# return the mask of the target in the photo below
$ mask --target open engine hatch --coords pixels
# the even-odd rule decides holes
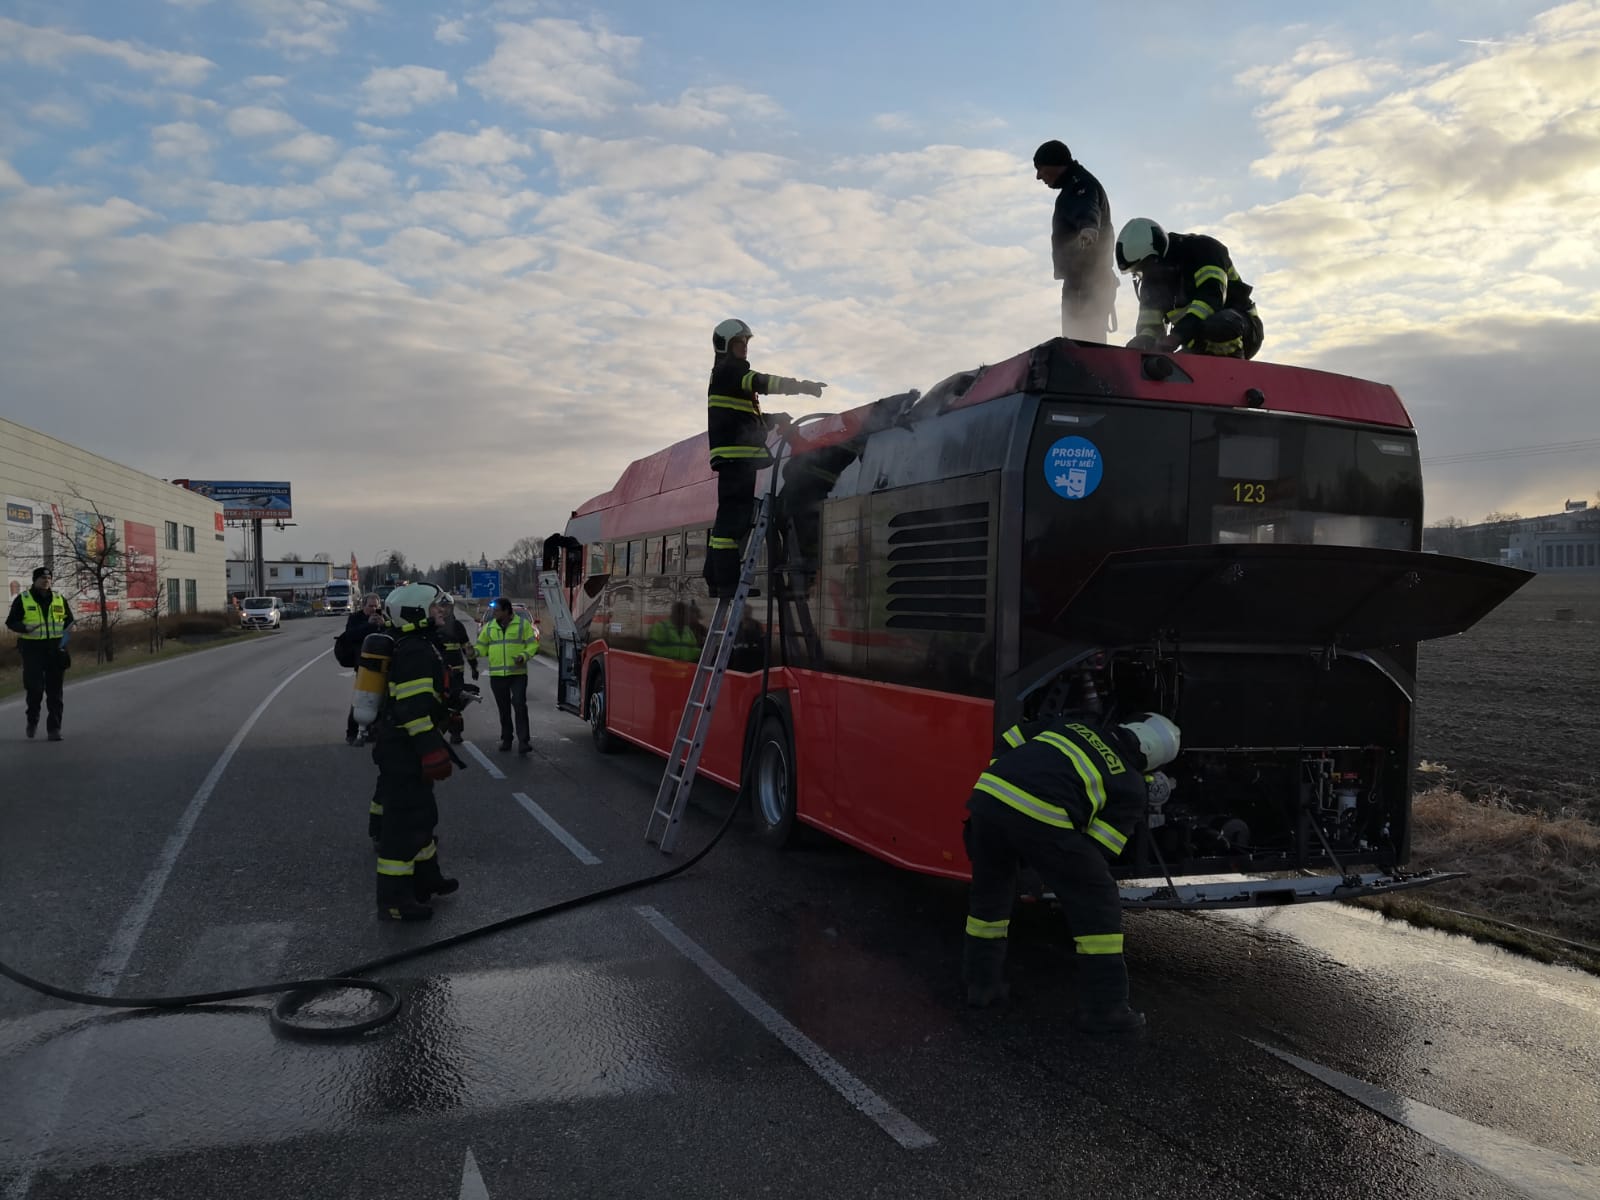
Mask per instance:
[[[1531,578],[1532,572],[1466,559],[1416,552],[1328,545],[1242,544],[1159,548],[1110,553],[1057,616],[1056,625],[1076,638],[1111,646],[1157,642],[1314,646],[1364,650],[1454,635],[1469,628]]]

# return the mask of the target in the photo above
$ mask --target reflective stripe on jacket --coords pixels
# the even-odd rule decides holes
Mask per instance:
[[[1051,827],[1081,831],[1113,854],[1120,854],[1148,802],[1136,747],[1115,727],[1094,728],[1085,714],[1069,714],[1050,722],[1008,729],[1000,736],[997,755],[973,787],[1020,812]]]
[[[518,655],[530,659],[538,654],[539,643],[531,622],[519,615],[513,615],[511,620],[503,629],[498,620],[491,618],[480,627],[476,642],[477,650],[487,661],[491,678],[525,674],[527,665],[515,665],[514,660]]]

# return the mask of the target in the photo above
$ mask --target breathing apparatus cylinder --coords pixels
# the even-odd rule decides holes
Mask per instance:
[[[362,729],[370,726],[376,719],[387,696],[388,676],[394,642],[392,635],[386,632],[372,633],[364,639],[356,672],[352,704],[353,719]]]

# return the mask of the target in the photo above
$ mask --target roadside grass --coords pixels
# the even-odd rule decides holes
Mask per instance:
[[[96,662],[95,643],[99,633],[87,617],[75,626],[71,645],[72,665],[66,673],[66,683],[160,661],[203,650],[236,643],[255,635],[224,614],[197,613],[169,618],[164,624],[166,631],[159,648],[152,649],[149,628],[144,622],[126,622],[116,628],[113,634],[115,658],[108,662]],[[20,656],[13,644],[0,649],[0,701],[19,694],[23,691]]]
[[[1577,816],[1551,816],[1495,798],[1470,799],[1446,787],[1434,787],[1415,795],[1411,867],[1467,871],[1468,877],[1418,891],[1352,901],[1387,916],[1493,943],[1547,962],[1563,963],[1600,974],[1600,827]]]

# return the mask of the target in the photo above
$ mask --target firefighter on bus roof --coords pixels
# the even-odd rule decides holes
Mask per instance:
[[[1008,997],[1003,966],[1020,862],[1027,861],[1062,905],[1074,943],[1078,1027],[1089,1033],[1128,1032],[1144,1025],[1144,1015],[1129,1008],[1119,890],[1109,868],[1109,858],[1118,856],[1147,808],[1154,779],[1171,788],[1165,776],[1144,777],[1175,759],[1181,746],[1179,728],[1163,716],[1144,713],[1115,724],[1093,713],[1071,713],[1007,730],[996,747],[997,755],[973,787],[963,838],[973,870],[962,968],[968,1004],[982,1008]]]
[[[1250,359],[1261,349],[1264,327],[1251,296],[1252,288],[1236,273],[1227,246],[1207,235],[1169,234],[1158,224],[1144,217],[1129,221],[1118,236],[1115,252],[1118,270],[1134,275],[1135,292],[1140,304],[1135,337],[1126,344],[1132,349],[1180,349],[1193,353]]]
[[[714,598],[732,597],[740,574],[739,548],[754,519],[755,482],[758,471],[772,462],[766,446],[769,421],[761,412],[759,396],[775,394],[821,396],[825,383],[766,374],[751,370],[748,361],[748,343],[753,334],[746,322],[732,318],[719,323],[712,332],[715,356],[708,387],[708,435],[711,466],[718,473],[718,508],[709,539],[704,575]],[[770,419],[773,425],[788,423],[785,416],[777,413]]]

